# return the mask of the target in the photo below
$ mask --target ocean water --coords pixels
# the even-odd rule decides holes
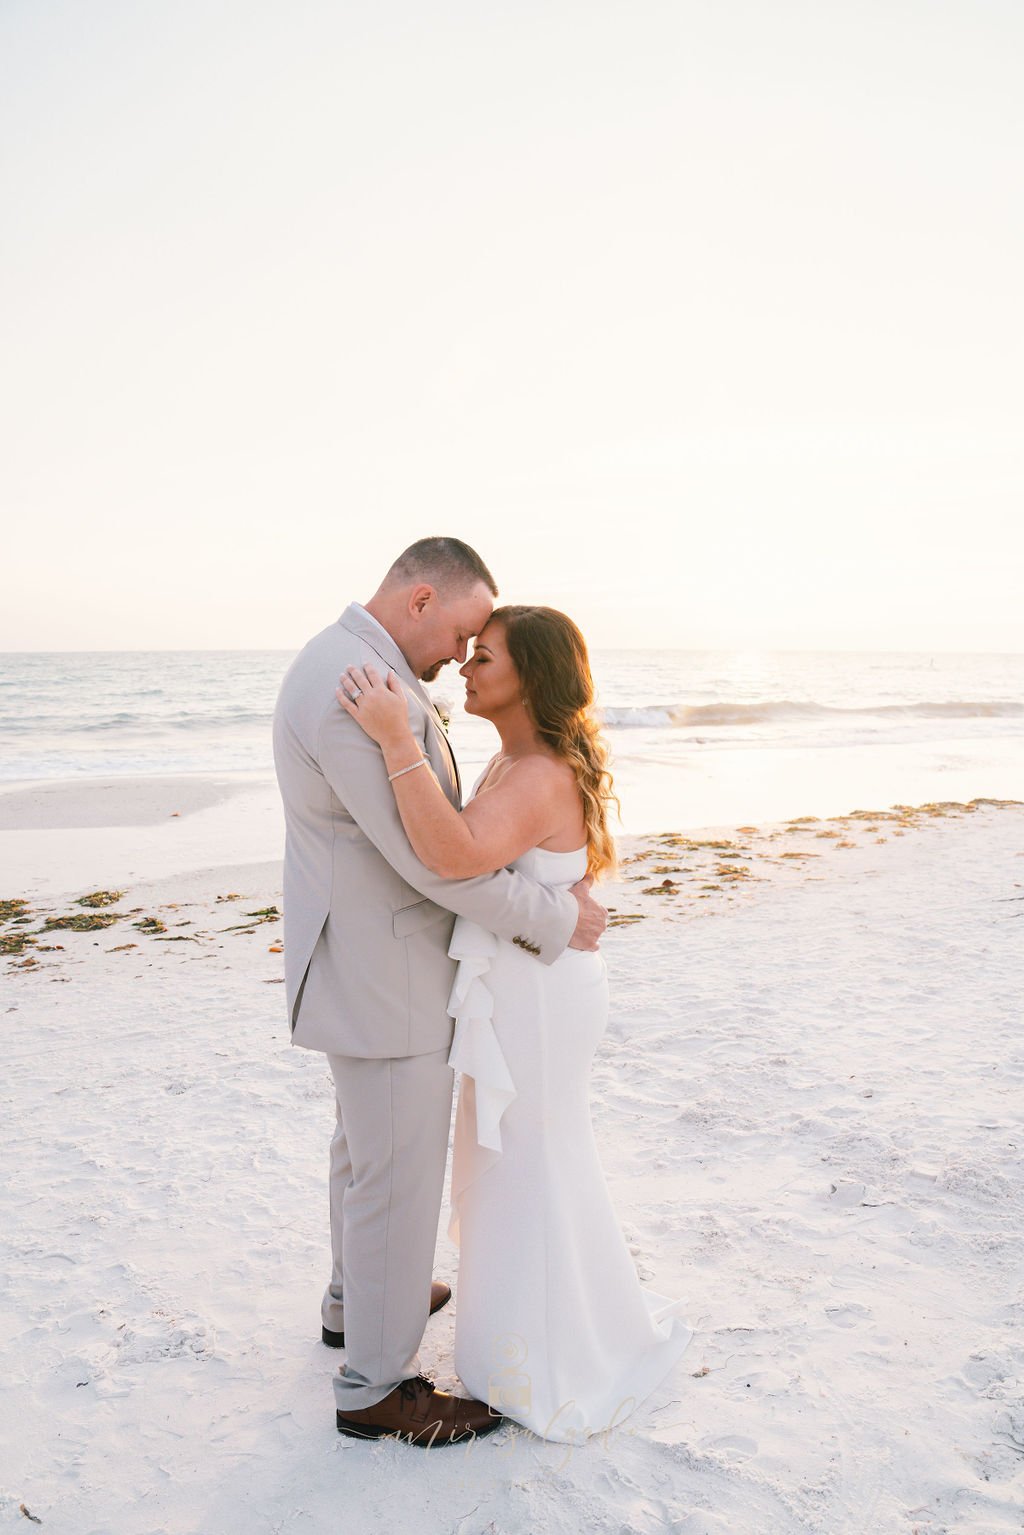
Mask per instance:
[[[592,664],[623,813],[621,829],[629,832],[741,823],[937,799],[1024,798],[1024,655],[594,650]],[[276,693],[293,653],[280,651],[11,653],[0,655],[0,781],[190,773],[273,774],[270,726]],[[437,702],[451,704],[451,737],[467,792],[498,744],[490,724],[463,715],[463,682],[452,665],[429,688]]]

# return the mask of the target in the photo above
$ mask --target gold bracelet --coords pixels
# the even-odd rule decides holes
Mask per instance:
[[[427,759],[421,756],[418,761],[394,773],[388,775],[388,781],[391,782],[398,777],[410,772],[427,763]]]

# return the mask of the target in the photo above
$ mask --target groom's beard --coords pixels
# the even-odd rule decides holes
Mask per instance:
[[[420,674],[420,680],[426,682],[431,682],[435,680],[445,665],[447,665],[450,658],[446,658],[439,661],[429,668]]]

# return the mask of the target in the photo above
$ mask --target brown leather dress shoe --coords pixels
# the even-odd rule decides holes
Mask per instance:
[[[463,1398],[437,1389],[428,1376],[421,1374],[404,1381],[382,1400],[368,1408],[335,1412],[339,1433],[367,1440],[396,1435],[411,1444],[426,1446],[451,1444],[481,1436],[499,1427],[504,1417],[484,1403],[471,1398]]]
[[[451,1297],[452,1293],[451,1288],[445,1283],[438,1281],[433,1281],[431,1287],[431,1299],[429,1314],[433,1314],[444,1306]],[[322,1327],[322,1342],[328,1346],[338,1348],[344,1347],[345,1336],[343,1331],[338,1332]]]

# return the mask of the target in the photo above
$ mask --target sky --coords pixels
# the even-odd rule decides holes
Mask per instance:
[[[0,20],[0,649],[296,648],[355,600],[366,601],[399,551],[424,534],[455,534],[477,548],[497,577],[501,601],[539,601],[568,611],[595,647],[1024,651],[1024,198],[1023,8],[1017,0],[515,0],[363,0],[89,0],[3,0]]]

